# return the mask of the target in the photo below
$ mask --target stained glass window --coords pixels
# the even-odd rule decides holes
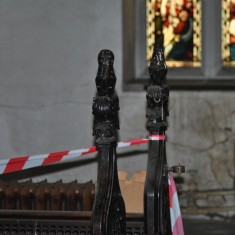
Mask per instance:
[[[155,42],[160,43],[164,45],[164,51],[168,66],[171,67],[183,67],[187,66],[198,67],[201,65],[201,0],[146,0],[147,18],[147,61],[150,60]]]
[[[229,66],[235,66],[235,0],[222,0],[222,58],[224,65]]]

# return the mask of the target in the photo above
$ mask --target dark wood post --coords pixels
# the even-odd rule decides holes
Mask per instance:
[[[123,199],[121,195],[117,172],[116,152],[117,140],[117,129],[119,129],[119,120],[118,116],[119,104],[119,100],[115,90],[116,77],[113,68],[114,56],[112,52],[108,50],[102,50],[98,56],[98,61],[99,65],[96,80],[97,94],[93,101],[93,110],[94,120],[93,135],[95,135],[96,141],[96,145],[98,152],[98,167],[97,188],[92,214],[92,235],[124,235],[126,230],[125,211],[125,207]]]
[[[149,145],[149,152],[147,169],[147,173],[144,192],[144,202],[145,224],[146,235],[166,235],[171,234],[170,214],[169,203],[168,180],[168,170],[165,145],[165,140],[150,140]],[[153,135],[165,135],[165,131],[167,130],[167,122],[166,117],[169,115],[168,108],[169,88],[166,81],[167,67],[164,58],[163,50],[159,45],[155,45],[153,55],[149,69],[151,81],[152,84],[147,88],[147,127],[150,136]]]

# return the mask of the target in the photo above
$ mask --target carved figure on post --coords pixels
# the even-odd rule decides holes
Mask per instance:
[[[169,205],[168,178],[168,171],[165,144],[165,140],[150,140],[149,145],[149,151],[147,171],[144,193],[144,195],[145,230],[147,235],[154,235],[159,234],[166,235],[171,234],[170,212]],[[169,89],[166,81],[167,67],[164,58],[163,49],[156,43],[149,69],[152,84],[148,87],[146,96],[147,100],[147,110],[146,114],[147,120],[147,128],[150,135],[164,135],[167,128],[167,122],[166,118],[169,114],[168,109]]]
[[[93,110],[94,120],[93,135],[95,135],[96,141],[96,146],[98,150],[98,167],[97,190],[92,213],[92,234],[97,235],[124,235],[126,230],[125,211],[125,207],[123,199],[121,195],[117,172],[116,150],[117,142],[117,129],[119,129],[119,121],[118,116],[119,104],[119,100],[115,90],[116,78],[113,67],[114,57],[113,53],[109,50],[102,50],[98,56],[98,63],[99,65],[96,80],[97,94],[93,101]]]
[[[167,68],[164,57],[163,50],[157,43],[154,49],[152,60],[150,64],[149,71],[152,85],[148,87],[146,96],[147,100],[147,127],[150,132],[153,131],[151,127],[156,127],[158,122],[165,131],[167,127],[166,117],[169,116],[168,106],[169,92],[169,88],[166,80]]]

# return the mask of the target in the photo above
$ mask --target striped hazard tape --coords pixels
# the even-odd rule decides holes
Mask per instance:
[[[184,235],[184,231],[182,219],[179,202],[177,191],[174,179],[172,173],[169,173],[168,176],[169,195],[170,209],[171,225],[172,231],[172,235]]]
[[[16,157],[8,159],[0,160],[0,174],[4,174],[23,170],[35,167],[42,166],[54,163],[65,161],[71,159],[77,158],[77,157],[89,154],[97,151],[96,147],[92,145],[92,147],[87,148],[68,151],[56,152],[51,153],[47,154],[43,154],[30,156],[26,156]],[[165,140],[166,136],[164,135],[150,135],[148,139],[136,139],[120,142],[118,142],[117,148],[126,147],[134,145],[137,145],[146,143],[150,141],[154,141]]]

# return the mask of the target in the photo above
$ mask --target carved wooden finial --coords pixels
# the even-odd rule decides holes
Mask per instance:
[[[157,44],[155,44],[155,45],[152,57],[150,64],[149,70],[150,76],[154,85],[160,85],[164,82],[165,82],[166,75],[168,70],[165,61],[164,55],[163,48],[161,47]]]
[[[97,138],[111,138],[112,136],[116,136],[116,130],[119,129],[119,120],[118,116],[119,104],[119,100],[117,95],[115,91],[116,78],[113,67],[114,57],[113,53],[109,50],[101,50],[98,56],[98,70],[96,78],[97,94],[93,101],[93,109],[94,121],[93,134],[97,136]]]
[[[98,55],[98,65],[99,63],[98,72],[96,77],[96,81],[97,91],[99,96],[112,96],[112,95],[114,92],[116,82],[116,78],[113,67],[114,59],[114,54],[111,52],[113,51],[107,50],[106,49],[101,51],[100,52]]]
[[[166,130],[167,126],[166,118],[169,114],[168,109],[169,89],[168,85],[166,81],[167,68],[164,57],[163,49],[156,43],[154,50],[152,58],[149,69],[150,76],[152,83],[152,85],[148,87],[147,92],[147,111],[146,115],[148,120],[147,121],[147,126],[148,130],[152,133],[160,130]]]

